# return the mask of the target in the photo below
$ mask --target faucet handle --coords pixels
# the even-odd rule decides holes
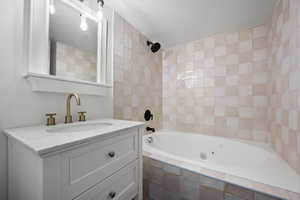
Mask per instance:
[[[47,126],[51,126],[56,125],[56,120],[55,119],[56,113],[49,113],[45,115],[48,117],[47,120]]]
[[[86,113],[88,112],[83,111],[85,112],[78,112],[79,116],[79,121],[82,122],[86,121]]]
[[[155,128],[147,127],[146,126],[146,131],[152,131],[150,132],[155,133],[156,132]]]

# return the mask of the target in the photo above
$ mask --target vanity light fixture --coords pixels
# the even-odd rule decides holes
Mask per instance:
[[[87,20],[86,19],[86,15],[85,17],[82,13],[80,16],[81,16],[81,20],[80,27],[82,31],[87,31],[88,29]]]
[[[103,10],[104,4],[104,0],[97,0],[97,2],[99,6],[97,13],[97,17],[98,21],[102,21],[103,17]]]
[[[54,5],[54,0],[50,0],[49,9],[49,13],[52,15],[54,15],[56,11],[56,9]]]

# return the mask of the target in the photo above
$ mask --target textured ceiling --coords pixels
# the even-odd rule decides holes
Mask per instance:
[[[273,8],[277,0],[105,0],[106,4],[116,9],[117,12],[140,31],[148,37],[153,40],[161,42],[165,46],[170,46],[189,41],[191,41],[211,35],[215,34],[235,31],[246,28],[264,24],[270,21]]]

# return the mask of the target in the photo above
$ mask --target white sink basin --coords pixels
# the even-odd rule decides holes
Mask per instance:
[[[58,127],[55,127],[47,129],[46,131],[50,133],[73,133],[78,132],[91,131],[95,131],[100,130],[104,128],[106,128],[113,125],[114,124],[108,123],[83,123],[85,124],[80,124],[66,125],[62,125]]]

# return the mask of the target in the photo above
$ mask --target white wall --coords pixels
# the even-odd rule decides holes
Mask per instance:
[[[23,1],[17,0],[0,0],[0,11],[1,15],[0,22],[0,200],[7,200],[7,138],[2,134],[2,130],[9,127],[25,126],[45,123],[45,114],[51,112],[56,112],[58,115],[58,121],[62,123],[65,113],[65,104],[66,96],[61,94],[54,94],[38,93],[32,92],[28,83],[22,76],[27,66],[22,58],[22,50],[23,46],[22,33],[22,25],[23,19],[22,15],[23,7]],[[83,105],[79,107],[73,104],[73,111],[75,116],[77,111],[87,111],[89,119],[104,117],[112,117],[112,96],[106,97],[81,96]]]

